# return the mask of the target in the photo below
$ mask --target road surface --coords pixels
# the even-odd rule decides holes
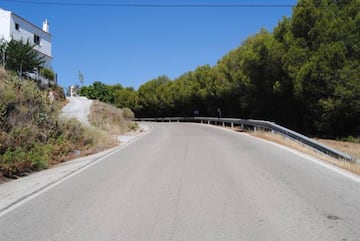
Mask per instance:
[[[92,166],[0,217],[0,239],[8,241],[17,240],[85,240],[162,241],[188,241],[219,240],[224,241],[303,240],[334,240],[341,241],[360,240],[360,183],[358,178],[334,171],[289,150],[246,135],[204,125],[191,124],[165,123],[163,124],[151,124],[153,130],[142,138]]]

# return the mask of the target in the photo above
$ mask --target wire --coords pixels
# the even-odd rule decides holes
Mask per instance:
[[[294,7],[294,5],[288,4],[220,4],[222,3],[216,4],[211,4],[207,3],[201,4],[155,4],[157,3],[151,4],[146,4],[138,3],[140,4],[132,3],[92,3],[70,2],[60,2],[40,1],[36,1],[14,0],[0,0],[6,2],[18,3],[23,4],[40,5],[63,6],[69,6],[92,7],[153,7],[157,8],[162,7],[172,7],[177,8],[181,7],[186,8],[289,8]]]

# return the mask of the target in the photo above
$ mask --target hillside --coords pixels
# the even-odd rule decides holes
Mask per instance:
[[[31,81],[20,79],[0,69],[0,179],[7,178],[13,178],[46,168],[80,155],[85,155],[103,150],[118,144],[109,134],[104,128],[85,127],[80,122],[75,119],[69,119],[59,118],[62,108],[65,104],[65,99],[62,95],[62,90],[52,90],[55,94],[55,100],[52,104],[48,98],[49,90],[39,89],[37,85]],[[131,121],[132,114],[128,114],[119,117],[123,123],[121,131],[125,132],[136,127]],[[106,113],[108,109],[103,107],[102,111]],[[121,114],[124,112],[120,112],[116,114]]]

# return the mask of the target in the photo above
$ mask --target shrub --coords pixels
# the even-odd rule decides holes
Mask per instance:
[[[13,177],[27,172],[44,169],[51,165],[67,159],[71,156],[74,150],[78,150],[87,149],[95,144],[93,136],[86,132],[79,122],[75,120],[65,121],[60,121],[58,117],[63,104],[59,101],[51,105],[47,100],[47,90],[41,91],[35,83],[30,81],[21,81],[15,76],[10,76],[0,83],[0,176]]]
[[[31,162],[26,158],[27,154],[22,148],[10,149],[10,148],[1,156],[0,161],[0,171],[3,176],[8,177],[12,177],[16,174],[21,174],[27,171],[31,170]]]
[[[30,162],[31,162],[32,170],[36,170],[36,171],[48,168],[49,164],[49,159],[51,151],[51,145],[49,144],[45,145],[41,143],[36,143],[31,149],[28,153],[28,157]]]
[[[51,105],[47,99],[48,90],[41,91],[34,82],[28,81],[20,81],[18,77],[10,75],[0,83],[0,176],[13,177],[20,176],[28,172],[40,170],[72,158],[76,156],[75,150],[80,150],[82,155],[93,153],[104,149],[116,145],[116,141],[110,137],[106,130],[120,134],[132,129],[136,128],[136,124],[130,121],[133,115],[131,110],[123,110],[99,102],[95,102],[90,121],[103,130],[97,130],[93,128],[84,128],[78,120],[73,119],[65,121],[59,119],[59,114],[64,102],[56,101]],[[64,91],[60,88],[56,88],[53,92],[60,93]]]
[[[8,75],[4,68],[2,67],[0,67],[0,83],[5,80],[8,79]]]
[[[43,68],[40,70],[40,74],[44,77],[50,80],[55,80],[55,75],[54,71],[50,70],[52,69],[47,68]]]
[[[128,129],[134,131],[137,129],[138,129],[138,124],[135,122],[130,122],[128,125]]]
[[[127,120],[132,120],[135,116],[131,109],[127,108],[123,108],[123,117]]]

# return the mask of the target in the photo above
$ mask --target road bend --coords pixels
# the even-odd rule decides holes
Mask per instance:
[[[0,240],[8,241],[17,240],[79,240],[168,241],[195,241],[212,240],[227,241],[312,240],[343,241],[360,240],[360,184],[358,180],[334,171],[290,150],[246,135],[200,124],[153,123],[151,132],[136,142],[116,152],[109,157],[37,196],[0,218]]]

